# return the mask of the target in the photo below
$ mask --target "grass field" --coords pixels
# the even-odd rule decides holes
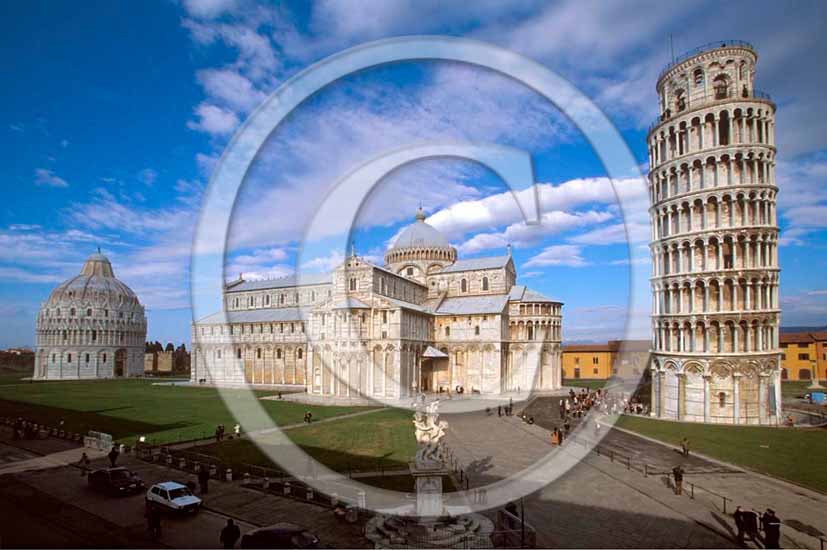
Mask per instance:
[[[131,444],[139,435],[145,435],[150,443],[165,443],[211,436],[217,424],[224,424],[229,431],[236,422],[217,389],[191,387],[154,385],[148,380],[101,380],[28,383],[0,386],[0,416],[20,416],[35,422],[56,427],[62,419],[66,430],[82,433],[93,430],[109,433],[118,441]],[[283,425],[301,422],[306,411],[311,410],[315,419],[319,420],[366,409],[362,407],[311,406],[283,401],[258,401],[276,424]],[[229,399],[240,399],[243,390],[224,390]],[[245,425],[244,430],[249,431],[266,427]],[[258,395],[274,393],[258,391]]]
[[[336,471],[343,472],[363,472],[406,468],[415,454],[416,448],[411,411],[397,409],[389,409],[366,415],[353,417],[289,430],[285,432],[293,442],[299,445],[316,460]],[[245,439],[238,439],[196,448],[197,452],[214,456],[224,463],[241,463],[268,467],[273,466],[267,456],[252,441]],[[258,441],[266,448],[266,437]]]
[[[827,454],[827,430],[819,428],[776,428],[745,426],[726,426],[671,422],[638,417],[624,416],[618,419],[617,426],[677,446],[685,436],[689,439],[691,449],[705,455],[750,469],[758,472],[786,479],[827,493],[827,471],[824,467],[824,458]]]
[[[365,415],[348,418],[292,429],[285,432],[290,439],[316,460],[333,470],[342,473],[374,472],[407,469],[409,462],[413,459],[416,449],[411,412],[406,410],[389,409]],[[213,456],[223,465],[242,471],[241,465],[252,465],[277,468],[263,451],[253,442],[247,439],[234,439],[215,444],[200,446],[191,450]],[[414,479],[409,475],[377,475],[361,477],[357,481],[378,487],[405,492],[414,492]],[[269,447],[266,442],[267,436],[262,436],[257,442],[269,453],[278,456],[278,447]],[[444,478],[443,487],[446,492],[455,490],[449,478]]]
[[[804,381],[783,381],[781,385],[782,395],[782,399],[790,398],[801,397],[810,391],[808,388],[813,382],[809,380]]]

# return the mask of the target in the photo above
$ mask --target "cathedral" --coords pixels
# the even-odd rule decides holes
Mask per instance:
[[[351,253],[333,272],[254,281],[238,279],[225,285],[223,310],[193,323],[192,382],[222,385],[285,385],[303,387],[307,393],[321,396],[403,398],[422,392],[446,391],[494,395],[517,390],[549,390],[561,388],[561,337],[562,303],[516,283],[517,275],[509,248],[508,255],[463,260],[440,232],[425,222],[425,214],[420,208],[413,223],[406,227],[386,253],[382,267]]]

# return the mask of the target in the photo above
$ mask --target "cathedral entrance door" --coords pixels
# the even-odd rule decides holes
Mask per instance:
[[[127,353],[126,349],[118,349],[115,353],[114,376],[119,377],[123,377],[125,372],[125,367],[126,363]]]

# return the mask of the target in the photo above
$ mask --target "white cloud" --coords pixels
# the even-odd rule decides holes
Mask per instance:
[[[234,10],[237,8],[238,4],[237,0],[183,0],[182,4],[190,16],[199,18],[212,19]]]
[[[196,121],[188,121],[187,126],[191,129],[201,131],[213,135],[223,136],[233,132],[239,123],[239,119],[234,112],[230,111],[209,103],[202,102],[195,108],[194,112],[198,118]]]
[[[138,179],[147,186],[151,186],[157,179],[158,175],[159,175],[157,171],[151,168],[145,168],[138,173]]]
[[[54,174],[54,172],[47,169],[39,168],[35,170],[35,185],[40,186],[45,186],[59,188],[65,188],[69,186],[66,180]]]
[[[237,111],[246,112],[261,103],[267,95],[256,89],[250,80],[235,70],[226,68],[221,69],[207,69],[198,71],[197,78],[207,94],[213,101],[221,103],[229,108]]]
[[[0,280],[15,282],[30,283],[53,283],[60,282],[63,280],[60,276],[52,274],[40,274],[31,272],[21,268],[11,267],[4,267],[0,266]]]
[[[344,254],[337,250],[331,250],[327,256],[313,258],[303,263],[301,267],[303,270],[327,272],[342,264],[344,260]]]
[[[535,267],[559,266],[578,267],[584,267],[590,264],[582,257],[582,247],[573,245],[552,245],[545,248],[538,254],[531,258],[523,264],[522,268]]]

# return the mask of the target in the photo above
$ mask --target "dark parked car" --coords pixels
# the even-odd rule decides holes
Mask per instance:
[[[111,494],[116,495],[122,495],[138,493],[143,491],[144,487],[144,482],[139,476],[127,469],[122,467],[115,467],[96,470],[92,472],[88,475],[88,483],[91,488]]]
[[[273,525],[253,530],[243,535],[241,541],[241,548],[250,549],[276,548],[281,549],[309,549],[322,548],[318,537],[298,525],[290,523],[278,523]]]

